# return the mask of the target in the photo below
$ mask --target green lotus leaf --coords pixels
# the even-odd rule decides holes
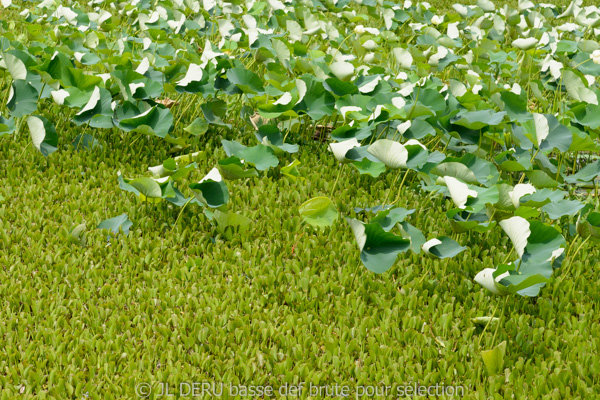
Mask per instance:
[[[345,82],[339,79],[333,78],[327,78],[323,84],[324,88],[331,93],[339,97],[344,96],[350,94],[355,94],[359,93],[357,86],[350,82]]]
[[[37,104],[39,93],[31,84],[24,80],[15,80],[12,84],[9,95],[9,98],[7,103],[7,107],[10,111],[12,117],[19,118],[31,114],[37,110]]]
[[[205,103],[200,106],[207,122],[210,124],[231,128],[230,124],[224,122],[223,120],[226,116],[227,108],[227,104],[222,100],[214,99],[216,100],[211,100]]]
[[[470,111],[462,112],[457,115],[452,123],[473,130],[478,130],[488,126],[495,126],[501,124],[507,112],[495,112],[492,110],[481,110],[479,111]]]
[[[298,160],[294,160],[294,161],[286,166],[282,167],[281,168],[281,173],[288,178],[293,182],[295,182],[299,179],[303,180],[304,179],[301,175],[300,172],[297,167],[302,163]]]
[[[331,139],[338,141],[342,141],[354,138],[360,141],[369,137],[372,133],[372,127],[356,127],[347,125],[343,125],[331,131]]]
[[[524,135],[542,151],[550,151],[554,149],[564,152],[568,151],[571,144],[573,136],[569,129],[558,121],[555,116],[546,113],[546,115],[535,113],[532,120],[522,124]]]
[[[68,68],[73,68],[74,64],[69,57],[61,52],[56,52],[56,54],[47,62],[43,64],[40,68],[40,70],[46,72],[51,79],[48,79],[48,83],[52,83],[56,81],[61,81],[63,74],[68,74]],[[62,86],[67,87],[67,84]],[[77,86],[75,85],[68,85],[69,86]],[[67,82],[67,80],[62,81]],[[68,81],[70,83],[72,81]]]
[[[367,158],[364,157],[362,161],[353,161],[350,165],[358,170],[360,174],[366,174],[370,175],[375,178],[376,178],[384,172],[385,172],[386,168],[385,164],[378,162],[374,162]]]
[[[128,235],[130,229],[133,225],[132,221],[130,221],[127,214],[122,214],[118,216],[103,221],[98,224],[97,229],[106,229],[110,230],[114,234],[118,234],[121,230],[126,235]]]
[[[24,62],[15,55],[10,53],[2,53],[2,59],[12,77],[13,80],[27,80],[27,68]]]
[[[571,107],[571,111],[575,116],[575,121],[581,125],[586,126],[592,129],[600,129],[600,106],[591,104],[581,103],[578,106]]]
[[[600,212],[592,212],[582,221],[580,216],[577,221],[576,228],[577,233],[584,239],[591,237],[595,241],[600,241]]]
[[[425,121],[420,119],[416,119],[411,122],[410,127],[404,132],[403,137],[410,139],[415,139],[419,140],[423,138],[428,136],[432,136],[436,135],[436,132],[432,125]]]
[[[92,149],[96,147],[102,148],[102,147],[98,140],[91,135],[87,134],[81,134],[76,136],[72,143],[75,150],[88,149]]]
[[[410,249],[413,253],[417,254],[421,254],[423,244],[427,241],[422,231],[417,228],[409,223],[405,221],[400,223],[400,229],[403,238],[410,240]]]
[[[329,68],[331,72],[338,80],[343,81],[348,81],[353,75],[355,71],[354,67],[351,63],[342,61],[338,61],[331,64]]]
[[[371,219],[371,223],[376,223],[380,224],[384,231],[388,232],[398,223],[403,222],[406,218],[408,216],[415,212],[415,208],[410,210],[402,208],[394,208],[392,209],[388,209],[384,211],[380,211],[375,217]]]
[[[142,198],[162,198],[162,191],[160,185],[154,179],[146,177],[140,177],[129,181],[127,183],[138,191]]]
[[[170,111],[166,108],[155,106],[139,114],[118,120],[118,126],[126,131],[132,131],[155,135],[163,138],[166,137],[173,126],[173,116]]]
[[[380,139],[368,147],[367,151],[388,167],[394,169],[403,168],[407,168],[407,164],[409,156],[409,153],[405,146],[395,141],[387,139]]]
[[[586,183],[592,181],[600,175],[600,160],[593,162],[588,164],[576,173],[565,178],[565,181],[569,183]]]
[[[261,125],[255,134],[256,138],[264,145],[266,145],[272,149],[276,153],[281,153],[285,152],[290,153],[294,153],[298,152],[299,146],[294,144],[284,143],[284,137],[277,127],[273,125]]]
[[[572,126],[568,127],[573,134],[571,146],[569,148],[569,152],[583,151],[594,152],[600,152],[600,143],[598,143],[589,135]],[[600,118],[600,108],[598,111],[598,115]],[[598,129],[597,127],[593,129]]]
[[[577,73],[572,70],[564,69],[562,78],[568,94],[575,100],[585,102],[594,105],[598,105],[598,98],[595,92],[589,89],[586,84],[585,79],[581,77]]]
[[[551,226],[542,223],[538,221],[530,221],[530,229],[531,233],[527,240],[527,244],[522,258],[523,262],[519,271],[520,273],[542,274],[548,279],[552,272],[552,267],[548,268],[543,267],[543,262],[551,261],[552,258],[558,258],[562,253],[566,244],[565,240],[558,230]]]
[[[562,201],[547,204],[542,207],[542,211],[546,212],[550,219],[558,219],[564,216],[573,216],[583,208],[585,205],[577,200],[560,200]]]
[[[90,126],[97,128],[112,128],[113,124],[112,118],[114,113],[111,106],[112,96],[108,90],[96,86],[84,107],[73,117],[73,121],[75,124],[80,125],[89,122]]]
[[[441,177],[446,176],[450,176],[458,179],[466,183],[472,184],[476,184],[478,182],[477,178],[472,170],[468,167],[462,163],[450,161],[446,161],[441,163],[432,169],[431,172]]]
[[[236,152],[235,155],[240,158],[255,166],[255,168],[261,171],[267,170],[278,165],[279,161],[270,147],[260,144],[253,147],[248,147]]]
[[[13,118],[4,118],[4,117],[0,115],[0,137],[4,135],[8,135],[12,134],[15,130],[15,123]]]
[[[506,352],[506,348],[507,342],[503,341],[497,346],[491,350],[486,350],[481,352],[482,357],[487,370],[489,375],[496,375],[503,371],[504,363],[504,357]]]
[[[58,78],[60,82],[62,87],[76,87],[81,90],[86,91],[90,91],[94,89],[94,87],[103,85],[103,81],[100,77],[92,75],[86,74],[83,70],[70,67],[65,68],[60,64],[60,73]]]
[[[225,179],[229,180],[233,180],[246,178],[256,176],[258,176],[258,172],[254,168],[250,169],[246,169],[244,165],[238,157],[232,156],[218,161],[218,168],[221,174]]]
[[[37,116],[30,116],[27,118],[27,122],[30,132],[33,145],[46,157],[57,150],[58,142],[58,137],[54,125],[44,117],[35,115]]]
[[[427,253],[435,256],[442,259],[445,258],[451,258],[457,255],[468,248],[464,246],[460,246],[457,242],[450,238],[445,236],[442,236],[426,242],[422,245],[423,250]]]
[[[393,266],[399,254],[407,251],[410,247],[410,240],[404,239],[389,232],[385,232],[379,223],[364,224],[363,222],[350,218],[346,218],[352,229],[356,239],[361,255],[361,260],[366,268],[376,273],[383,273]]]
[[[339,214],[337,209],[330,199],[327,197],[316,197],[307,201],[300,206],[299,212],[305,222],[313,226],[323,228],[327,226],[331,226],[338,218]]]
[[[325,89],[322,83],[318,81],[315,77],[309,75],[305,75],[301,77],[306,86],[306,93],[300,102],[294,106],[293,110],[299,113],[306,113],[312,119],[316,121],[327,115],[331,115],[334,111],[335,97]]]
[[[546,204],[551,203],[555,203],[560,201],[565,197],[565,193],[559,190],[542,189],[537,191],[534,193],[525,195],[520,198],[520,206],[536,207],[540,207]]]
[[[200,136],[204,134],[208,131],[209,126],[208,122],[204,118],[198,117],[191,124],[184,128],[185,131],[195,136]]]
[[[227,79],[245,93],[252,94],[262,94],[264,91],[264,83],[260,77],[253,72],[242,67],[242,66],[238,66],[227,71]]]
[[[201,203],[213,208],[217,208],[225,204],[229,201],[229,193],[226,184],[222,181],[215,181],[211,179],[208,179],[202,182],[190,184],[189,187],[193,190],[196,197]]]
[[[127,69],[129,70],[116,70],[111,73],[112,76],[117,79],[122,94],[125,100],[132,101],[135,99],[152,99],[160,97],[163,93],[163,85],[159,82],[147,78],[143,75],[133,70]]]
[[[213,212],[213,219],[217,226],[218,232],[230,241],[234,235],[243,236],[250,226],[252,222],[250,219],[240,214],[231,212],[222,212],[216,208]]]
[[[545,172],[541,170],[531,170],[525,172],[526,176],[533,185],[538,188],[554,188],[558,187],[558,183],[555,179],[555,176],[550,176]]]
[[[524,123],[533,119],[533,115],[528,110],[527,105],[527,95],[526,91],[522,91],[522,93],[518,95],[510,91],[502,91],[500,94],[501,99],[504,104],[504,110],[507,114],[510,120],[515,121],[520,123]]]
[[[447,210],[446,214],[450,221],[451,226],[454,232],[459,233],[468,232],[466,231],[472,230],[479,233],[487,232],[495,227],[497,223],[494,221],[490,221],[488,217],[485,213],[473,213],[457,208]]]

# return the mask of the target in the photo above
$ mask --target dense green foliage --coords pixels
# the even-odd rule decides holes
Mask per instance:
[[[598,184],[599,31],[584,24],[600,22],[600,14],[576,1],[567,10],[523,2],[504,9],[482,0],[475,7],[377,2],[304,2],[296,8],[278,1],[228,4],[189,1],[70,4],[5,2],[0,29],[2,63],[0,133],[0,335],[0,398],[133,398],[142,383],[219,382],[278,386],[301,382],[324,385],[461,385],[469,398],[593,398],[600,391],[598,274],[594,266],[600,263]]]
[[[332,157],[316,146],[302,152],[303,172],[314,179],[300,184],[256,178],[249,184],[236,182],[230,190],[239,193],[234,208],[254,221],[250,236],[213,244],[210,239],[216,232],[201,214],[184,213],[177,228],[170,228],[177,213],[163,209],[150,210],[114,185],[117,169],[129,174],[154,164],[165,147],[156,139],[141,139],[132,146],[111,145],[111,135],[101,134],[97,138],[105,147],[87,152],[60,151],[48,169],[31,150],[20,156],[27,140],[1,143],[0,183],[6,202],[0,203],[0,294],[2,301],[0,343],[4,355],[0,361],[2,396],[12,400],[23,386],[26,398],[41,398],[43,392],[55,398],[82,398],[86,391],[93,398],[134,398],[134,386],[140,382],[217,381],[281,384],[294,381],[349,384],[406,383],[411,381],[465,385],[469,398],[487,398],[492,393],[515,397],[590,398],[598,391],[599,278],[592,263],[599,258],[598,249],[585,245],[565,276],[560,274],[537,301],[510,298],[501,314],[504,299],[492,298],[471,280],[480,269],[494,266],[506,257],[511,242],[496,229],[454,259],[435,260],[409,254],[389,273],[378,276],[361,267],[350,230],[339,230],[318,234],[305,230],[295,208],[312,193],[328,193],[335,178]],[[335,203],[343,211],[384,197],[392,176],[375,184],[346,175],[337,183],[352,188]],[[437,201],[421,209],[421,199],[408,188],[403,191],[406,207],[419,209],[418,226],[439,235],[452,233],[449,225],[438,217],[447,204]],[[479,352],[505,340],[509,342],[505,363],[508,373],[488,377]],[[135,224],[129,236],[108,240],[106,233],[93,229],[100,221],[126,212]],[[485,330],[470,319],[494,314],[503,320]],[[85,222],[85,248],[69,237],[70,230]],[[209,168],[219,157],[218,152],[202,165]],[[219,148],[219,142],[207,142],[209,148]],[[78,134],[69,130],[66,141]]]

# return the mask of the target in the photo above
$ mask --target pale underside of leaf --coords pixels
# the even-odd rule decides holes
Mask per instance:
[[[520,259],[523,255],[524,250],[527,245],[527,240],[531,233],[530,228],[529,222],[525,219],[519,216],[515,216],[508,219],[503,220],[499,223],[502,228],[507,234],[511,240]]]

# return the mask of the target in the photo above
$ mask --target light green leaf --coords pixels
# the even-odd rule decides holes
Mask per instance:
[[[584,207],[584,204],[576,200],[564,200],[554,203],[549,203],[543,206],[542,211],[546,212],[550,219],[558,219],[564,216],[573,216],[580,210]]]
[[[230,241],[234,235],[244,235],[247,231],[252,221],[245,216],[237,213],[229,212],[226,213],[216,209],[213,212],[214,221],[216,222],[218,232]]]
[[[302,163],[298,160],[295,160],[287,166],[281,167],[281,173],[288,178],[293,182],[295,182],[299,179],[304,179],[301,175],[297,167]]]
[[[516,252],[519,257],[522,257],[524,250],[527,245],[529,237],[531,233],[529,220],[528,221],[521,217],[517,216],[500,221],[500,225],[507,234],[511,240],[515,248]]]
[[[534,192],[535,193],[527,194],[523,195],[519,200],[521,206],[536,207],[540,207],[548,203],[561,201],[565,196],[565,192],[558,190],[542,189]]]
[[[406,217],[415,212],[415,208],[410,210],[403,208],[394,208],[392,209],[388,209],[384,211],[380,211],[371,221],[371,223],[376,223],[380,224],[384,231],[388,232],[395,227],[397,223],[403,222],[406,218]]]
[[[494,375],[498,374],[502,371],[504,364],[504,357],[506,352],[506,348],[507,342],[503,341],[497,346],[491,350],[486,350],[481,352],[482,357],[487,370],[490,375]]]
[[[128,182],[128,184],[134,188],[143,196],[139,197],[154,198],[161,198],[162,194],[161,187],[154,179],[146,177],[138,177]]]
[[[537,188],[554,188],[558,187],[558,182],[552,177],[545,172],[541,170],[532,170],[524,172],[526,175],[530,182]]]
[[[300,206],[299,211],[305,222],[313,226],[323,228],[327,226],[331,226],[338,218],[338,210],[328,197],[316,197],[307,201]]]
[[[520,96],[510,91],[504,91],[500,93],[501,99],[504,104],[504,109],[507,113],[509,118],[514,121],[522,123],[532,120],[533,116],[527,109],[527,92],[523,90]]]
[[[563,81],[569,95],[575,100],[585,102],[589,104],[598,105],[598,98],[595,93],[591,90],[587,88],[586,84],[582,78],[581,78],[574,72],[572,70],[564,69],[563,72]]]
[[[219,160],[218,164],[218,168],[220,172],[223,177],[228,180],[234,180],[256,176],[258,176],[258,172],[253,168],[246,170],[244,165],[238,157],[232,156],[225,159]]]
[[[381,139],[370,145],[367,151],[388,167],[393,169],[402,168],[406,168],[409,155],[409,153],[405,146],[398,142],[387,139]]]
[[[341,61],[332,63],[329,67],[332,73],[335,77],[341,81],[346,81],[350,79],[354,73],[354,66],[348,62]]]
[[[2,58],[9,72],[14,80],[25,80],[27,77],[27,69],[24,63],[19,58],[12,54],[8,53],[3,53]]]
[[[589,182],[593,180],[600,175],[600,160],[589,164],[584,167],[576,173],[565,178],[565,181],[569,183],[585,183]]]
[[[402,237],[410,240],[410,250],[416,254],[421,254],[423,244],[426,242],[426,239],[421,230],[420,230],[406,221],[400,223],[400,229],[402,233]]]
[[[560,151],[564,152],[568,151],[573,140],[573,136],[569,129],[558,121],[555,116],[550,114],[542,115],[534,112],[532,120],[522,124],[525,136],[534,143],[542,151],[550,151],[556,148]]]
[[[378,162],[374,162],[368,159],[369,158],[365,158],[361,161],[354,161],[351,165],[358,170],[360,174],[366,174],[370,175],[375,178],[376,178],[386,170],[385,164]]]
[[[191,124],[184,128],[185,131],[195,136],[199,136],[205,134],[208,130],[209,125],[205,119],[200,117],[197,117]]]
[[[455,178],[466,183],[474,184],[478,183],[477,178],[471,169],[470,169],[465,165],[459,162],[443,162],[432,169],[431,172],[441,177],[446,176],[454,177]]]
[[[453,124],[462,126],[474,130],[478,130],[488,126],[492,126],[499,125],[502,121],[507,112],[496,112],[489,110],[469,111],[459,113],[453,122]]]
[[[236,152],[236,156],[243,159],[249,163],[254,165],[258,170],[262,171],[267,170],[278,165],[279,161],[270,147],[260,144],[253,147],[248,147],[240,151]]]

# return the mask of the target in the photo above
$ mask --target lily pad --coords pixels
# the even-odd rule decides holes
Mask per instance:
[[[328,197],[316,197],[307,201],[300,206],[299,211],[305,222],[313,226],[323,228],[327,226],[331,226],[338,218],[338,210]]]

